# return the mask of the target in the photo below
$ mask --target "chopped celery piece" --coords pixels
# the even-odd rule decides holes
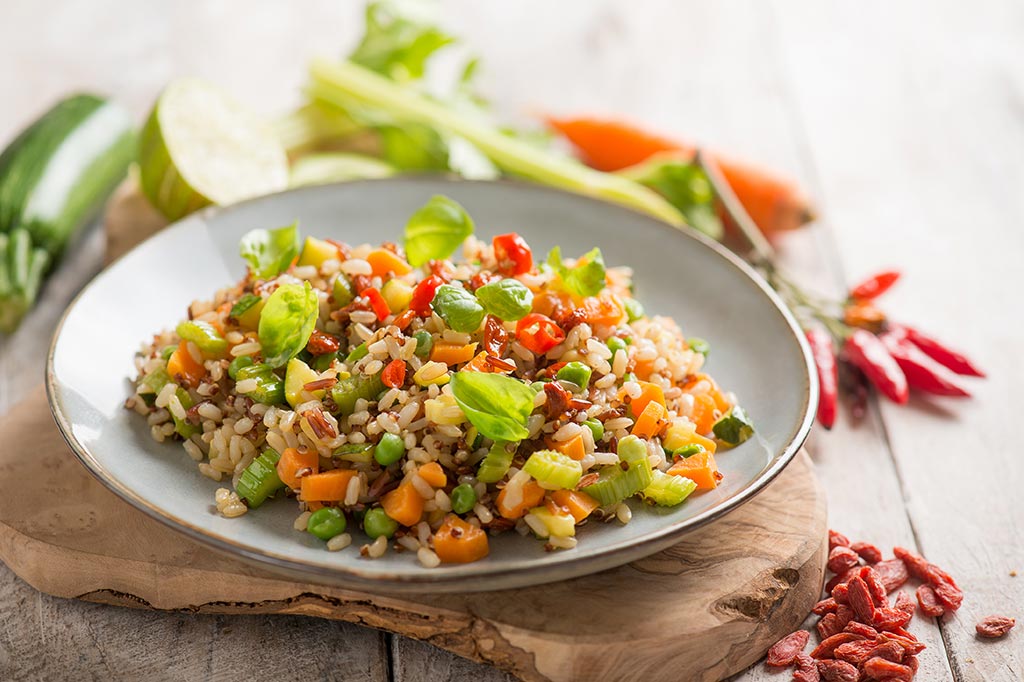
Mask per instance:
[[[531,514],[541,521],[547,530],[549,535],[555,537],[571,537],[575,535],[575,520],[573,516],[569,514],[554,514],[546,507],[538,507],[530,510]]]
[[[674,506],[683,502],[697,487],[696,483],[689,478],[667,474],[654,469],[652,482],[642,492],[643,496],[661,506]]]
[[[713,433],[721,441],[729,445],[737,445],[749,439],[754,433],[753,424],[743,409],[737,405],[715,423],[713,427]]]
[[[644,316],[644,309],[642,304],[634,298],[626,298],[623,302],[627,316],[628,322],[632,323]]]
[[[615,504],[645,489],[653,480],[652,470],[647,458],[647,450],[645,442],[634,436],[628,436],[619,442],[618,453],[621,461],[628,464],[628,470],[623,470],[619,465],[604,466],[599,472],[599,480],[581,490],[592,496],[603,506]]]
[[[160,351],[160,355],[163,360],[169,360],[170,356],[176,351],[177,347],[176,345],[171,345],[164,348]]]
[[[236,381],[240,382],[249,379],[255,379],[257,383],[256,389],[245,394],[257,402],[269,405],[276,405],[285,403],[284,381],[278,377],[269,365],[261,363],[242,368],[237,371]]]
[[[228,374],[231,379],[237,381],[238,372],[245,367],[249,367],[255,364],[251,356],[240,356],[235,358],[229,363],[228,370]]]
[[[549,490],[568,489],[574,488],[582,476],[582,468],[579,462],[564,454],[551,450],[541,450],[533,453],[525,463],[523,470],[537,480],[541,487]]]
[[[354,363],[367,356],[369,352],[367,344],[364,342],[350,351],[345,360],[346,364],[351,365]]]
[[[511,443],[499,440],[494,442],[488,453],[480,463],[477,473],[477,480],[486,483],[496,483],[504,477],[510,468],[517,447],[519,442]]]
[[[250,508],[257,508],[269,497],[284,486],[277,473],[276,465],[281,455],[273,449],[269,448],[255,458],[243,471],[235,488],[240,497],[246,500]]]
[[[496,165],[507,172],[545,184],[611,201],[646,212],[676,226],[683,225],[682,214],[654,191],[618,175],[595,171],[573,160],[555,155],[507,135],[475,117],[430,99],[416,90],[403,86],[351,62],[337,62],[317,58],[310,67],[312,81],[310,92],[315,100],[347,110],[354,106],[384,112],[403,124],[420,124],[433,127],[446,134],[463,138],[474,145]]]
[[[344,416],[352,414],[355,410],[356,401],[361,398],[370,401],[374,400],[385,388],[379,374],[374,376],[355,375],[338,381],[331,389],[331,397],[336,406],[335,413]]]
[[[188,439],[193,435],[200,432],[200,428],[185,420],[180,419],[172,413],[172,418],[175,425],[175,432],[179,434],[183,439]],[[184,388],[179,387],[175,393],[183,408],[187,410],[193,406],[192,398]]]
[[[706,449],[702,444],[692,443],[679,448],[670,452],[673,458],[684,458],[692,456],[705,451]]]
[[[228,343],[214,327],[205,321],[194,320],[179,322],[175,332],[184,340],[194,342],[203,354],[214,357],[220,357],[227,351]]]
[[[351,303],[355,296],[354,290],[346,275],[339,273],[333,282],[332,289],[333,304],[339,308],[344,307]]]
[[[171,378],[164,366],[151,372],[144,377],[141,382],[140,393],[150,393],[159,394],[166,384],[170,382]],[[146,388],[146,391],[142,391],[141,388]]]
[[[333,457],[342,460],[355,463],[368,464],[373,460],[374,452],[374,445],[371,443],[347,443],[334,450]]]

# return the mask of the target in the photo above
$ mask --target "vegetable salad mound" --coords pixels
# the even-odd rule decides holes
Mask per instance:
[[[352,543],[351,526],[369,537],[362,555],[377,558],[389,549],[414,552],[424,566],[477,561],[489,555],[489,535],[511,530],[543,540],[545,549],[574,548],[576,529],[589,519],[630,521],[630,497],[661,506],[677,506],[696,490],[714,489],[722,477],[715,463],[715,450],[747,440],[754,430],[734,399],[701,370],[709,345],[699,338],[686,339],[671,318],[648,317],[632,294],[629,269],[607,268],[598,248],[572,260],[555,247],[541,263],[523,238],[511,232],[486,243],[473,236],[473,221],[456,201],[436,195],[408,220],[402,245],[356,246],[308,237],[301,242],[296,226],[249,232],[239,246],[249,270],[240,282],[190,306],[187,319],[147,344],[135,359],[140,378],[127,405],[146,417],[155,440],[178,439],[206,477],[231,484],[216,491],[217,510],[226,517],[240,516],[272,499],[293,498],[301,511],[294,526],[326,542],[326,549],[339,550]],[[461,247],[462,260],[450,260]]]

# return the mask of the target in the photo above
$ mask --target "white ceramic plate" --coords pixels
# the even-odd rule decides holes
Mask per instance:
[[[809,430],[818,390],[808,351],[796,322],[764,282],[736,257],[698,234],[679,231],[639,213],[573,194],[515,182],[472,182],[420,177],[349,183],[299,189],[188,217],[138,246],[91,282],[71,305],[55,335],[47,369],[47,389],[56,421],[78,458],[108,487],[137,508],[198,541],[294,577],[380,591],[465,591],[509,588],[569,578],[616,566],[670,546],[685,532],[718,517],[750,498],[789,464]],[[580,529],[577,549],[545,553],[539,541],[510,532],[491,539],[491,556],[473,564],[424,569],[411,554],[390,552],[377,561],[360,558],[357,547],[366,540],[356,530],[354,548],[328,553],[322,541],[292,528],[297,509],[293,500],[274,500],[238,519],[222,519],[213,508],[213,492],[222,485],[203,477],[179,444],[152,441],[146,421],[122,406],[131,391],[134,352],[156,331],[174,326],[193,299],[204,298],[245,274],[237,250],[239,238],[250,229],[279,227],[298,219],[303,233],[358,243],[399,239],[408,216],[434,194],[447,194],[467,207],[482,239],[507,231],[519,231],[540,255],[557,244],[570,254],[600,247],[608,264],[633,266],[637,295],[649,313],[674,316],[687,334],[707,338],[712,347],[707,368],[722,385],[735,392],[756,425],[756,437],[716,458],[726,478],[716,490],[693,495],[677,508],[664,509],[635,504],[631,523],[589,524]]]

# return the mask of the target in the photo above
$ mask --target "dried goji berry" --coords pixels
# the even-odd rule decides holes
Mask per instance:
[[[959,609],[963,600],[963,592],[955,585],[944,583],[943,584],[933,585],[934,590],[938,599],[947,611],[955,611]]]
[[[864,662],[863,671],[866,676],[870,679],[879,680],[897,680],[905,682],[909,682],[913,677],[913,671],[907,666],[892,662],[880,657],[873,657]]]
[[[928,585],[920,585],[916,591],[916,596],[922,613],[928,617],[939,617],[943,615],[945,610],[932,587]]]
[[[835,658],[847,661],[855,665],[859,665],[866,660],[871,651],[877,646],[874,641],[862,639],[857,641],[842,644],[835,648],[833,654]]]
[[[795,662],[796,670],[794,671],[792,679],[796,682],[820,682],[820,676],[818,670],[816,661],[806,654],[802,653],[797,655]]]
[[[832,658],[837,647],[849,643],[861,641],[865,639],[863,636],[852,633],[843,632],[831,636],[823,640],[810,654],[813,658],[820,659],[825,659]]]
[[[870,566],[860,568],[859,574],[867,586],[873,602],[876,607],[888,606],[888,602],[887,591],[885,587],[874,568]]]
[[[923,581],[928,581],[927,573],[928,563],[924,558],[904,548],[898,546],[894,548],[894,553],[897,558],[903,562],[909,574]]]
[[[767,652],[766,664],[770,666],[783,667],[792,665],[797,655],[801,653],[809,641],[810,633],[805,630],[798,630],[780,639]]]
[[[912,613],[908,613],[904,611],[893,608],[880,608],[875,611],[870,621],[876,629],[884,631],[890,631],[896,628],[904,628],[910,621],[912,617]]]
[[[847,583],[853,577],[858,574],[859,567],[854,567],[846,571],[831,578],[826,584],[826,591],[831,593],[836,585]]]
[[[844,535],[836,531],[830,529],[828,532],[829,551],[838,546],[849,547],[850,545],[850,540]]]
[[[837,607],[837,603],[833,598],[829,597],[818,602],[812,608],[812,612],[818,615],[824,615],[828,613],[834,613]]]
[[[827,568],[834,573],[841,574],[858,565],[860,560],[858,554],[848,547],[841,546],[837,546],[830,551],[827,563]]]
[[[877,574],[879,579],[888,593],[897,589],[907,582],[909,578],[908,570],[904,562],[899,559],[892,559],[876,563],[872,567]]]
[[[874,640],[879,634],[877,630],[869,625],[864,624],[856,621],[852,621],[846,625],[844,631],[855,634],[861,635],[869,639]]]
[[[855,617],[854,611],[846,604],[839,604],[835,614],[841,627],[845,628]]]
[[[894,632],[880,633],[876,641],[881,642],[890,641],[895,643],[902,647],[906,655],[914,655],[921,652],[926,648],[924,644],[920,642],[911,636],[906,636],[898,635]]]
[[[831,590],[832,599],[838,603],[836,604],[846,604],[848,601],[848,592],[849,588],[847,583],[840,583]]]
[[[820,619],[816,626],[819,637],[824,640],[843,631],[845,626],[835,613],[829,613]]]
[[[882,641],[868,654],[868,658],[875,657],[879,657],[894,662],[899,663],[903,660],[905,653],[904,649],[897,643],[892,641]]]
[[[819,660],[817,664],[821,678],[827,682],[856,682],[859,678],[859,672],[857,668],[848,662],[832,659],[834,660]]]
[[[338,351],[340,347],[340,343],[339,338],[318,330],[314,330],[309,338],[306,348],[313,355],[318,356]]]
[[[990,616],[985,618],[976,624],[976,631],[979,636],[987,638],[997,638],[1006,635],[1015,625],[1015,618],[996,616]]]
[[[871,623],[875,610],[871,595],[865,582],[861,577],[857,576],[852,579],[848,584],[848,600],[851,607],[859,620],[863,622]]]
[[[908,594],[904,592],[900,592],[897,597],[893,605],[894,609],[908,614],[912,618],[916,610],[916,604]]]
[[[904,657],[903,664],[910,668],[912,672],[915,676],[919,667],[919,662],[916,656],[912,655]]]
[[[873,544],[861,542],[851,543],[850,548],[854,551],[868,564],[875,564],[882,560],[882,554],[880,549]]]

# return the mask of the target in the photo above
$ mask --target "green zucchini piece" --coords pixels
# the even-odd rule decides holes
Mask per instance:
[[[358,375],[340,379],[331,389],[331,397],[336,407],[334,414],[345,416],[354,413],[356,401],[361,398],[370,401],[374,400],[385,388],[379,374],[374,376]]]

